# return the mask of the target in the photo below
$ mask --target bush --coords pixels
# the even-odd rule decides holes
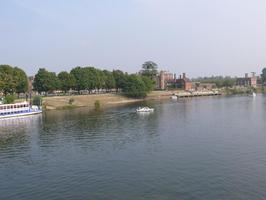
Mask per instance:
[[[70,104],[68,105],[72,105],[74,101],[74,98],[70,98],[68,103]]]
[[[4,104],[9,104],[14,103],[15,100],[15,96],[13,95],[7,95],[4,99]]]
[[[33,99],[33,105],[40,106],[41,106],[42,99],[41,96],[34,96]]]
[[[140,76],[135,75],[131,75],[129,76],[128,76],[123,86],[122,90],[124,94],[128,97],[135,98],[142,98],[146,97],[147,93],[148,93],[148,89],[145,83]]]
[[[94,104],[95,106],[95,110],[98,111],[100,110],[101,104],[100,106],[100,101],[98,100],[96,100]]]

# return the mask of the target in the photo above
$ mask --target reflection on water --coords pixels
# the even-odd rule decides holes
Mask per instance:
[[[212,97],[161,101],[145,102],[98,112],[91,112],[85,108],[61,111],[50,111],[36,116],[0,121],[0,199],[40,199],[164,199],[264,199],[266,192],[265,188],[266,182],[266,97],[259,94],[256,98],[244,97]],[[156,108],[153,113],[136,113],[135,109],[140,106],[147,106]]]
[[[38,129],[41,125],[42,121],[42,115],[34,115],[30,116],[26,116],[13,118],[0,119],[0,150],[9,147],[14,147],[16,148],[21,146],[26,147],[30,142],[30,138],[29,133],[30,133],[34,130]]]

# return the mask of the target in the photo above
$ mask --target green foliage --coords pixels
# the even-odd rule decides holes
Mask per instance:
[[[4,104],[9,104],[14,103],[15,100],[15,96],[13,95],[7,95],[4,99]]]
[[[75,98],[70,98],[68,103],[70,104],[68,105],[72,105],[75,100],[73,99]]]
[[[16,86],[15,89],[16,93],[24,93],[28,91],[28,78],[26,74],[22,69],[15,67],[14,69],[13,67],[14,78]]]
[[[98,100],[96,100],[94,104],[95,106],[95,110],[98,111],[100,110],[101,106],[100,101]]]
[[[27,76],[23,70],[17,67],[14,68],[8,65],[0,65],[0,91],[2,91],[5,95],[9,94],[18,93],[25,93],[28,89],[28,80]]]
[[[104,75],[104,87],[108,90],[112,89],[116,87],[116,84],[115,79],[113,73],[106,70],[103,71]]]
[[[97,72],[95,68],[91,67],[87,67],[83,68],[79,67],[75,67],[77,68],[72,69],[70,73],[73,74],[73,75],[75,79],[75,89],[79,91],[84,90],[90,90],[90,91],[96,88],[97,84],[100,84],[96,81],[98,81],[97,76]]]
[[[57,77],[55,73],[47,71],[46,69],[42,68],[40,68],[38,72],[35,76],[34,83],[33,81],[34,90],[38,91],[39,93],[44,92],[51,92],[55,90],[60,88],[60,82]]]
[[[64,72],[60,72],[58,75],[58,78],[60,82],[60,89],[64,91],[65,93],[71,89],[75,87],[75,79],[74,75],[65,71],[62,71]]]
[[[265,67],[262,71],[261,78],[262,78],[262,82],[265,83],[266,83],[266,69]]]
[[[143,80],[141,76],[135,75],[129,75],[128,77],[127,75],[126,81],[122,89],[123,92],[126,96],[136,98],[142,98],[146,97],[148,92],[150,91],[152,87],[151,86],[149,81],[148,83],[148,79]]]
[[[158,72],[157,70],[158,66],[157,64],[151,61],[149,61],[145,62],[142,66],[142,69],[141,74],[144,76],[146,76],[152,79],[155,77]]]
[[[193,82],[210,83],[215,83],[218,88],[227,87],[232,87],[234,86],[236,82],[236,78],[234,78],[227,76],[226,77],[220,76],[214,76],[210,77],[200,77],[192,80]]]
[[[231,88],[226,88],[224,89],[224,93],[227,95],[233,95],[240,94],[238,95],[245,94],[250,94],[255,91],[255,89],[250,87],[246,87],[242,88],[233,87]]]
[[[143,82],[144,82],[145,86],[146,89],[144,89],[148,92],[152,91],[155,87],[155,81],[150,79],[151,78],[145,77],[147,76],[143,76],[141,77]]]
[[[113,70],[113,75],[115,82],[115,87],[117,91],[120,89],[122,89],[124,86],[126,81],[126,77],[127,75],[120,70]]]
[[[40,96],[34,96],[33,99],[33,105],[40,106],[41,106],[42,102],[42,97]]]

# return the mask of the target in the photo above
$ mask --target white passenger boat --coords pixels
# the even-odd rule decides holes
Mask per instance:
[[[4,104],[0,105],[0,119],[6,118],[17,117],[31,115],[42,113],[42,108],[37,106],[29,106],[31,105],[27,102],[21,102],[23,103],[8,104]]]
[[[154,110],[154,108],[144,107],[140,107],[135,110],[138,112],[153,112]]]

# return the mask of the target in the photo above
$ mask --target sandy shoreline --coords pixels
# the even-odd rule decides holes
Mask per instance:
[[[58,110],[75,108],[82,107],[87,107],[91,109],[95,109],[95,102],[98,101],[100,102],[100,106],[101,108],[105,108],[115,106],[117,106],[130,103],[139,102],[147,100],[152,100],[169,99],[172,94],[176,92],[174,91],[153,91],[144,99],[136,99],[128,98],[118,94],[97,94],[87,95],[67,96],[45,97],[43,100],[43,108],[46,110]],[[73,99],[73,104],[69,104],[70,99]]]

